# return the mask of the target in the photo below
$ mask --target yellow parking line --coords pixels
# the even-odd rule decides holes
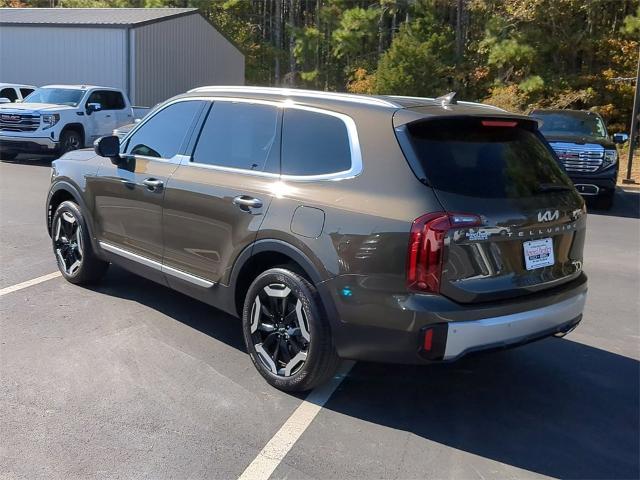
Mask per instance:
[[[61,274],[58,270],[57,272],[50,273],[24,282],[0,289],[0,297],[29,287],[61,276]]]

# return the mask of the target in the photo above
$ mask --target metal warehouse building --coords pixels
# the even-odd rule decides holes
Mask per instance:
[[[200,85],[242,85],[244,81],[244,55],[195,9],[187,8],[76,9],[0,8],[0,81],[40,86],[48,84],[91,84],[121,88],[127,91],[134,105],[152,106],[176,94]]]

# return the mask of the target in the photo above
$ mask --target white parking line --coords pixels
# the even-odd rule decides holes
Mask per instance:
[[[47,281],[61,276],[61,273],[58,271],[29,280],[24,282],[0,289],[0,297],[13,292],[18,291],[31,286]]]
[[[333,379],[321,386],[311,391],[302,403],[293,413],[240,476],[237,480],[267,480],[311,423],[356,362],[350,361],[344,361]]]

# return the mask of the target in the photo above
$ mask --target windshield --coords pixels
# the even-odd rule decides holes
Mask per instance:
[[[85,92],[84,90],[55,88],[40,88],[35,91],[25,98],[23,102],[30,103],[43,103],[65,105],[75,107],[79,104]]]
[[[590,113],[569,113],[555,112],[551,113],[535,112],[530,116],[542,120],[543,124],[540,128],[541,132],[546,135],[573,135],[595,137],[602,138],[607,136],[607,132],[604,123],[598,115]]]
[[[480,120],[445,120],[421,122],[409,125],[409,133],[414,151],[420,162],[428,180],[435,189],[461,195],[488,198],[514,198],[527,197],[540,194],[542,185],[558,188],[570,187],[571,183],[558,164],[551,152],[538,137],[536,133],[520,127],[502,127],[484,126]]]

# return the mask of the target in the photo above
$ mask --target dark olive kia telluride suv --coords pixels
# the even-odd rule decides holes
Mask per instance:
[[[267,382],[284,390],[307,390],[332,377],[340,358],[407,363],[450,361],[474,351],[511,346],[571,331],[581,319],[588,285],[582,267],[586,214],[583,200],[557,162],[534,119],[484,105],[456,101],[454,94],[434,99],[386,96],[375,97],[310,91],[244,87],[204,87],[176,97],[155,108],[121,140],[114,136],[98,139],[94,151],[73,151],[54,162],[47,204],[47,223],[59,267],[66,280],[79,284],[99,281],[111,262],[241,318],[248,354]]]

